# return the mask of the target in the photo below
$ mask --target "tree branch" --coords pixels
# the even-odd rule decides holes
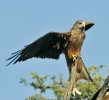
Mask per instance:
[[[75,61],[75,63],[72,59],[71,73],[68,85],[66,91],[65,90],[64,100],[70,100],[71,94],[74,87],[76,83],[76,77],[78,73],[77,72],[77,63],[79,59],[78,57]]]
[[[76,82],[81,79],[88,80],[90,80],[92,83],[93,81],[88,72],[82,59],[79,55],[76,59],[72,60],[71,65],[71,69],[70,78],[66,91],[64,96],[64,100],[69,100],[71,96],[71,94],[75,85],[76,85]]]

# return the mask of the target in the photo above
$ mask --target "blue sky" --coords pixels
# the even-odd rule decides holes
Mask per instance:
[[[64,60],[64,55],[61,55],[60,59],[58,60],[54,60],[44,59],[46,60],[38,59],[31,59],[24,62],[21,62],[14,65],[10,65],[9,67],[5,67],[5,66],[8,62],[4,61],[9,57],[10,57],[10,54],[18,50],[24,48],[22,47],[32,42],[41,36],[50,31],[57,31],[64,32],[69,30],[75,22],[76,20],[81,19],[87,21],[91,21],[95,22],[95,26],[86,32],[86,37],[82,50],[82,56],[87,67],[95,65],[98,66],[104,63],[105,67],[101,72],[100,71],[101,75],[105,76],[107,75],[107,71],[109,64],[109,58],[108,60],[109,54],[109,1],[105,0],[105,2],[102,0],[68,0],[0,0],[0,46],[1,44],[0,53],[0,99],[3,100],[14,100],[12,99],[20,100],[24,100],[25,97],[30,96],[36,93],[36,91],[31,87],[30,86],[26,87],[21,84],[19,84],[19,81],[21,77],[25,77],[26,78],[31,82],[30,73],[31,71],[35,71],[42,75],[59,75],[59,73],[63,73],[66,78],[68,78],[68,71],[65,59]],[[49,91],[47,94],[48,97],[52,97],[51,93]]]

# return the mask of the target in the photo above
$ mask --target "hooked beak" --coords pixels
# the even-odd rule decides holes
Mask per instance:
[[[91,28],[94,24],[94,23],[90,21],[91,22],[85,22],[85,31],[86,31]]]

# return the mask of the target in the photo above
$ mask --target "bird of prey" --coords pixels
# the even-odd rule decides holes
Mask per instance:
[[[108,75],[104,83],[100,89],[95,93],[91,100],[109,100],[109,75]]]
[[[70,30],[71,31],[65,32],[50,32],[39,38],[37,40],[30,44],[24,47],[25,48],[14,53],[12,53],[12,57],[6,60],[12,60],[8,65],[12,63],[13,61],[14,63],[14,64],[21,61],[25,61],[26,60],[34,57],[37,58],[44,58],[55,59],[59,59],[60,55],[60,54],[64,53],[66,58],[67,64],[69,69],[69,73],[71,69],[70,70],[72,59],[73,61],[76,57],[81,56],[81,49],[83,42],[85,38],[85,31],[86,31],[91,28],[94,24],[94,23],[90,21],[88,22],[86,22],[82,20],[77,20],[74,25]],[[79,64],[78,71],[82,71],[81,70],[82,65],[84,68],[84,65],[82,61],[79,61],[78,64]]]

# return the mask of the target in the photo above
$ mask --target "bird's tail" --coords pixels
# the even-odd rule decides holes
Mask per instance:
[[[88,80],[92,82],[93,82],[92,78],[91,77],[89,74],[89,72],[88,72],[82,59],[83,58],[80,58],[77,63],[77,70],[78,74],[76,79],[81,79]]]

